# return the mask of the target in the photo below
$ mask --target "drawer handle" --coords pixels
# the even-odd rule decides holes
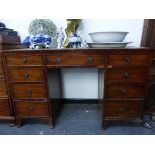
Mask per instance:
[[[92,64],[93,60],[93,58],[89,57],[88,59],[88,63],[91,64]]]
[[[20,60],[22,63],[26,63],[27,61],[27,59],[25,58],[21,58]]]
[[[128,78],[129,77],[128,72],[124,72],[123,74],[125,78]]]
[[[132,62],[132,58],[131,57],[127,57],[124,59],[128,62],[126,63],[131,63]]]
[[[129,112],[129,110],[124,107],[119,110],[122,112]]]
[[[29,78],[29,74],[27,73],[25,73],[24,76],[25,79],[28,79]]]
[[[128,91],[124,89],[122,89],[123,96],[124,95],[128,96],[126,95],[128,95]]]
[[[3,74],[1,72],[0,74],[0,78],[3,78]]]
[[[29,110],[32,111],[35,109],[31,106],[30,108],[29,106]]]
[[[128,112],[133,113],[134,112],[133,109],[128,109],[123,107],[123,108],[120,109],[121,112]]]
[[[56,58],[55,61],[56,63],[60,63],[61,61],[61,59],[60,58]]]
[[[107,68],[113,68],[113,66],[109,65],[108,64]]]
[[[32,90],[29,89],[27,90],[26,91],[27,94],[32,94]]]
[[[133,113],[134,112],[131,108],[130,112]]]
[[[122,112],[126,112],[126,108],[121,108],[120,111]]]

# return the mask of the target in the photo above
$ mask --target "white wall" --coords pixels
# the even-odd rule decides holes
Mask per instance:
[[[67,68],[62,70],[63,88],[64,92],[63,94],[65,98],[93,98],[91,99],[97,98],[98,94],[98,82],[97,69],[75,69],[67,69]],[[79,29],[83,31],[88,41],[90,41],[90,39],[87,33],[95,31],[128,31],[129,33],[125,39],[124,41],[129,41],[134,42],[129,46],[140,46],[143,24],[143,19],[139,19],[133,20],[129,19],[119,20],[113,19],[115,20],[95,20],[85,19],[87,20],[83,20]],[[24,20],[2,19],[4,20],[0,20],[0,21],[5,23],[8,28],[12,28],[17,31],[18,31],[22,41],[23,40],[28,34],[28,27],[31,21],[31,19]],[[62,19],[56,20],[50,19],[54,21],[57,26],[58,27],[63,26],[65,29],[66,25],[66,20]]]
[[[143,19],[135,20],[123,19],[125,20],[119,20],[113,19],[115,20],[84,20],[81,26],[86,34],[90,32],[97,31],[126,31],[130,33],[126,36],[126,37],[124,41],[134,42],[129,46],[140,46],[141,37],[142,33],[143,23]]]

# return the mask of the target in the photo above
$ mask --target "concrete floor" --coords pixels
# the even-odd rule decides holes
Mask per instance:
[[[155,133],[155,122],[151,122],[154,127],[153,129],[149,129],[145,128],[140,124],[139,123],[127,122],[116,122],[110,123],[109,127],[105,130],[101,130],[101,114],[100,109],[97,104],[65,104],[65,105],[57,121],[54,129],[49,129],[46,123],[39,120],[27,120],[25,124],[20,128],[14,127],[9,127],[6,122],[0,122],[0,134],[3,135],[154,135]]]

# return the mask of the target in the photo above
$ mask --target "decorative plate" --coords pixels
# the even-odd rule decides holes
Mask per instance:
[[[92,42],[94,43],[86,43],[88,44],[90,48],[123,48],[127,46],[127,44],[131,43],[133,42],[108,42],[100,43],[96,43]]]
[[[29,26],[29,29],[28,30],[29,34],[33,35],[38,34],[46,34],[48,35],[54,39],[56,38],[57,34],[57,28],[53,21],[52,21],[49,19],[36,19],[32,20],[32,21]]]

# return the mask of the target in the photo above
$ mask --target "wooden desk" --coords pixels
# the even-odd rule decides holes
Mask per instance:
[[[47,119],[50,128],[54,126],[57,115],[63,104],[62,101],[61,82],[60,69],[66,67],[73,67],[98,68],[98,81],[99,94],[98,98],[102,109],[102,114],[101,118],[102,122],[102,126],[104,129],[109,121],[126,120],[134,120],[138,121],[142,120],[144,105],[147,95],[147,86],[150,76],[150,71],[152,60],[153,49],[147,48],[125,48],[121,49],[62,49],[40,50],[33,50],[27,49],[2,51],[2,61],[4,66],[7,88],[11,102],[11,106],[5,108],[10,108],[17,123],[17,127],[21,125],[23,119],[30,118],[34,118]],[[49,90],[48,77],[48,72],[49,68],[52,72],[53,76],[51,90]],[[48,95],[52,93],[52,96]]]

